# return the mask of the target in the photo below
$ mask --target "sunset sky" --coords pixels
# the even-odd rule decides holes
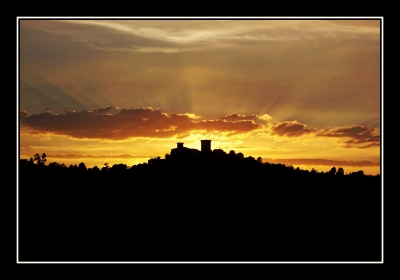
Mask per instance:
[[[16,60],[19,72],[18,97],[20,158],[28,159],[37,153],[47,153],[47,163],[56,162],[68,165],[83,162],[89,167],[123,163],[130,166],[145,162],[152,157],[164,157],[179,142],[184,142],[185,147],[200,149],[200,139],[212,139],[212,149],[220,148],[227,152],[234,150],[247,156],[262,157],[263,161],[286,164],[310,170],[327,171],[333,167],[343,167],[346,173],[362,170],[367,174],[380,174],[381,102],[381,18],[333,19],[233,19],[191,18],[178,20],[170,18],[154,19],[92,18],[23,18],[18,19],[18,37],[19,55]]]

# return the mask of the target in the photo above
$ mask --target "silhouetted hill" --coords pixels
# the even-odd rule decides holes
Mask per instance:
[[[279,164],[262,163],[254,158],[218,150],[203,152],[192,149],[179,150],[179,146],[163,159],[159,158],[150,159],[147,163],[129,167],[123,164],[101,168],[86,168],[84,164],[68,167],[53,163],[48,165],[20,162],[19,171],[19,255],[21,261],[264,261],[381,261],[381,176],[366,176],[361,173],[345,174],[338,172],[322,173],[310,172]]]

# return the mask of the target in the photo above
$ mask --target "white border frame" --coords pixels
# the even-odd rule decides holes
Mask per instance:
[[[143,264],[153,263],[158,264],[187,264],[199,263],[210,264],[252,264],[256,263],[265,264],[275,264],[279,263],[290,264],[307,264],[311,263],[318,264],[357,264],[361,263],[376,264],[384,264],[384,190],[383,177],[384,173],[383,162],[384,157],[383,152],[383,142],[384,138],[383,127],[383,110],[384,98],[383,94],[384,90],[384,56],[383,52],[384,42],[384,20],[383,16],[371,17],[326,17],[322,16],[314,17],[266,17],[256,16],[252,17],[246,16],[222,17],[204,16],[206,17],[196,16],[192,17],[188,16],[170,16],[158,16],[154,17],[150,16],[142,17],[95,17],[63,17],[33,16],[22,16],[16,18],[16,88],[17,122],[16,120],[17,132],[17,145],[16,153],[17,159],[16,170],[17,172],[16,185],[16,223],[16,264],[39,264],[43,263],[50,264],[54,263],[71,264],[81,263],[98,264],[132,263]],[[182,19],[216,19],[257,19],[261,20],[272,19],[288,19],[292,20],[299,19],[321,19],[325,20],[336,19],[350,19],[364,20],[375,19],[381,21],[381,32],[380,36],[381,54],[381,126],[381,144],[380,148],[381,156],[381,168],[380,172],[381,178],[381,239],[382,253],[381,255],[382,261],[377,262],[359,261],[339,261],[335,262],[331,261],[319,261],[315,262],[301,261],[261,261],[257,262],[253,261],[189,261],[158,261],[154,262],[148,261],[137,261],[133,262],[127,261],[66,261],[55,262],[37,261],[19,261],[19,210],[18,204],[19,198],[19,179],[18,175],[19,165],[19,113],[20,108],[19,103],[19,19],[110,19],[130,19],[134,20],[147,19],[169,19],[173,20]]]

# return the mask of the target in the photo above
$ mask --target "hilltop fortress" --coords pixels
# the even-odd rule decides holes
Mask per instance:
[[[170,154],[167,154],[166,157],[167,160],[189,160],[194,158],[198,159],[202,158],[203,159],[215,160],[219,161],[224,159],[228,160],[237,159],[244,159],[247,161],[255,161],[255,158],[251,156],[246,157],[240,152],[236,154],[234,150],[230,150],[228,154],[223,150],[219,148],[212,150],[211,147],[211,140],[205,139],[201,141],[201,150],[190,148],[184,147],[184,142],[178,142],[176,148],[171,149]],[[260,156],[257,161],[261,163],[262,161]]]
[[[195,149],[184,147],[184,143],[180,142],[177,143],[177,148],[175,148],[171,149],[171,154],[169,154],[173,157],[188,156],[197,156],[201,154],[208,154],[212,152],[211,147],[211,140],[201,140],[201,151]]]

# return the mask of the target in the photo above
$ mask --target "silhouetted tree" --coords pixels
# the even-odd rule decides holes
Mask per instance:
[[[336,167],[332,167],[328,173],[330,174],[334,174],[332,175],[336,174],[337,170],[336,171]]]
[[[104,167],[100,170],[103,171],[108,171],[109,168],[108,163],[104,163]]]
[[[110,171],[117,172],[122,172],[126,170],[128,169],[126,168],[128,168],[126,164],[122,164],[123,163],[119,164],[115,164],[111,167]]]
[[[258,162],[262,163],[262,159],[263,158],[259,157],[257,159]]]
[[[158,161],[162,158],[158,157],[157,158],[153,158],[148,160],[148,164],[153,165],[151,164],[156,164],[157,162]]]
[[[51,162],[49,165],[49,167],[58,167],[61,165],[56,162]]]
[[[360,170],[356,172],[352,172],[351,175],[356,176],[364,176],[364,171],[362,170]]]
[[[243,153],[240,152],[235,155],[239,158],[244,158],[244,157]]]
[[[38,165],[45,165],[43,164],[47,161],[46,157],[46,155],[44,152],[41,157],[38,153],[34,155],[34,161],[36,161]]]
[[[337,173],[335,174],[340,175],[344,175],[344,169],[341,167],[339,167]]]
[[[311,174],[316,174],[317,172],[317,170],[316,170],[313,168],[312,167]]]
[[[83,171],[87,171],[87,168],[83,162],[79,163],[79,167],[78,165],[79,170]]]
[[[34,155],[34,161],[38,164],[40,164],[41,159],[39,154],[38,153]]]
[[[226,155],[225,151],[221,149],[217,148],[219,149],[214,149],[213,152],[213,154],[218,155],[222,155],[220,156]]]

